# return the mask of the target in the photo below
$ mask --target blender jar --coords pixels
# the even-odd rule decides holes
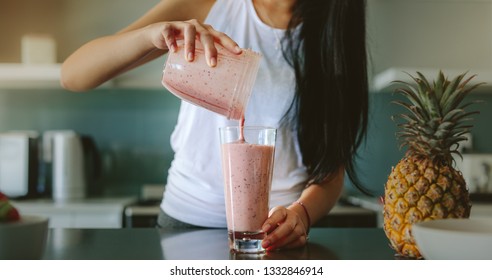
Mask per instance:
[[[230,119],[238,120],[242,118],[254,84],[258,71],[261,54],[248,49],[243,49],[241,54],[237,55],[230,52],[220,45],[216,45],[218,51],[217,60],[217,66],[211,67],[207,64],[203,47],[201,43],[197,40],[195,46],[195,56],[194,61],[189,62],[185,59],[184,48],[184,44],[181,39],[178,43],[178,50],[174,53],[169,52],[163,71],[162,81],[162,85],[172,93],[178,97],[193,104],[207,109],[220,114]]]

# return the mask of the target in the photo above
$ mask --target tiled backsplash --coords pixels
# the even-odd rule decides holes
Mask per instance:
[[[20,90],[0,91],[0,131],[15,130],[36,130],[40,132],[56,129],[72,129],[80,133],[93,136],[102,156],[103,176],[95,192],[106,194],[138,194],[143,184],[164,184],[167,176],[167,171],[173,156],[169,141],[170,136],[176,122],[180,100],[165,90],[141,90],[101,89],[85,93],[74,93],[61,90]],[[398,144],[395,137],[396,125],[391,121],[390,116],[400,112],[398,106],[390,103],[397,95],[373,93],[371,97],[371,106],[369,132],[366,143],[361,147],[359,161],[360,175],[367,187],[378,193],[382,193],[384,184],[391,169],[402,156],[403,152],[398,150]],[[470,97],[482,99],[485,103],[474,105],[473,109],[481,110],[481,114],[476,116],[473,131],[475,152],[484,153],[492,153],[492,132],[490,128],[492,95],[481,94]]]

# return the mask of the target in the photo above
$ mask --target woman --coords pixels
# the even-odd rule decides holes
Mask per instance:
[[[263,54],[257,80],[245,114],[246,123],[276,127],[278,129],[274,173],[271,195],[272,211],[262,227],[269,234],[261,245],[269,250],[280,248],[293,248],[305,245],[310,226],[326,214],[336,203],[342,191],[345,171],[356,186],[360,187],[354,171],[354,159],[356,151],[366,132],[368,104],[365,39],[365,4],[362,0],[163,0],[132,24],[114,35],[96,39],[81,47],[64,62],[62,69],[62,85],[69,90],[80,91],[91,89],[120,74],[176,49],[176,40],[184,38],[186,58],[193,62],[195,37],[204,45],[208,65],[213,68],[217,63],[215,43],[222,45],[233,53],[241,53],[240,48],[250,48]],[[186,103],[182,103],[176,127],[170,139],[175,156],[170,169],[159,222],[162,226],[226,227],[218,133],[218,126],[238,125],[219,115]]]

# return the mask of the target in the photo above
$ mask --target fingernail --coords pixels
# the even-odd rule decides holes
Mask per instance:
[[[262,245],[263,248],[268,248],[270,244],[270,241],[268,240],[263,240]]]
[[[176,48],[174,44],[170,46],[170,49],[172,53],[175,53],[176,52]]]
[[[262,228],[262,229],[264,232],[268,232],[268,231],[271,227],[271,225],[269,224],[265,224]]]
[[[187,56],[187,60],[189,61],[193,61],[193,53],[191,52],[189,52]]]
[[[241,48],[238,46],[235,47],[235,52],[239,54],[240,53],[242,52]]]
[[[217,61],[215,57],[211,57],[213,58],[210,58],[210,65],[211,67],[215,67],[217,63]]]

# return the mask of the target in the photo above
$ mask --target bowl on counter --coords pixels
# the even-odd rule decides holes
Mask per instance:
[[[492,219],[488,218],[475,218],[471,219],[443,219],[428,221],[417,223],[412,226],[412,234],[421,253],[425,259],[442,260],[492,260]]]
[[[23,215],[19,221],[0,223],[0,259],[7,259],[14,260],[23,259],[28,260],[41,259],[43,255],[47,240],[48,224],[48,218],[39,216],[27,215]]]

